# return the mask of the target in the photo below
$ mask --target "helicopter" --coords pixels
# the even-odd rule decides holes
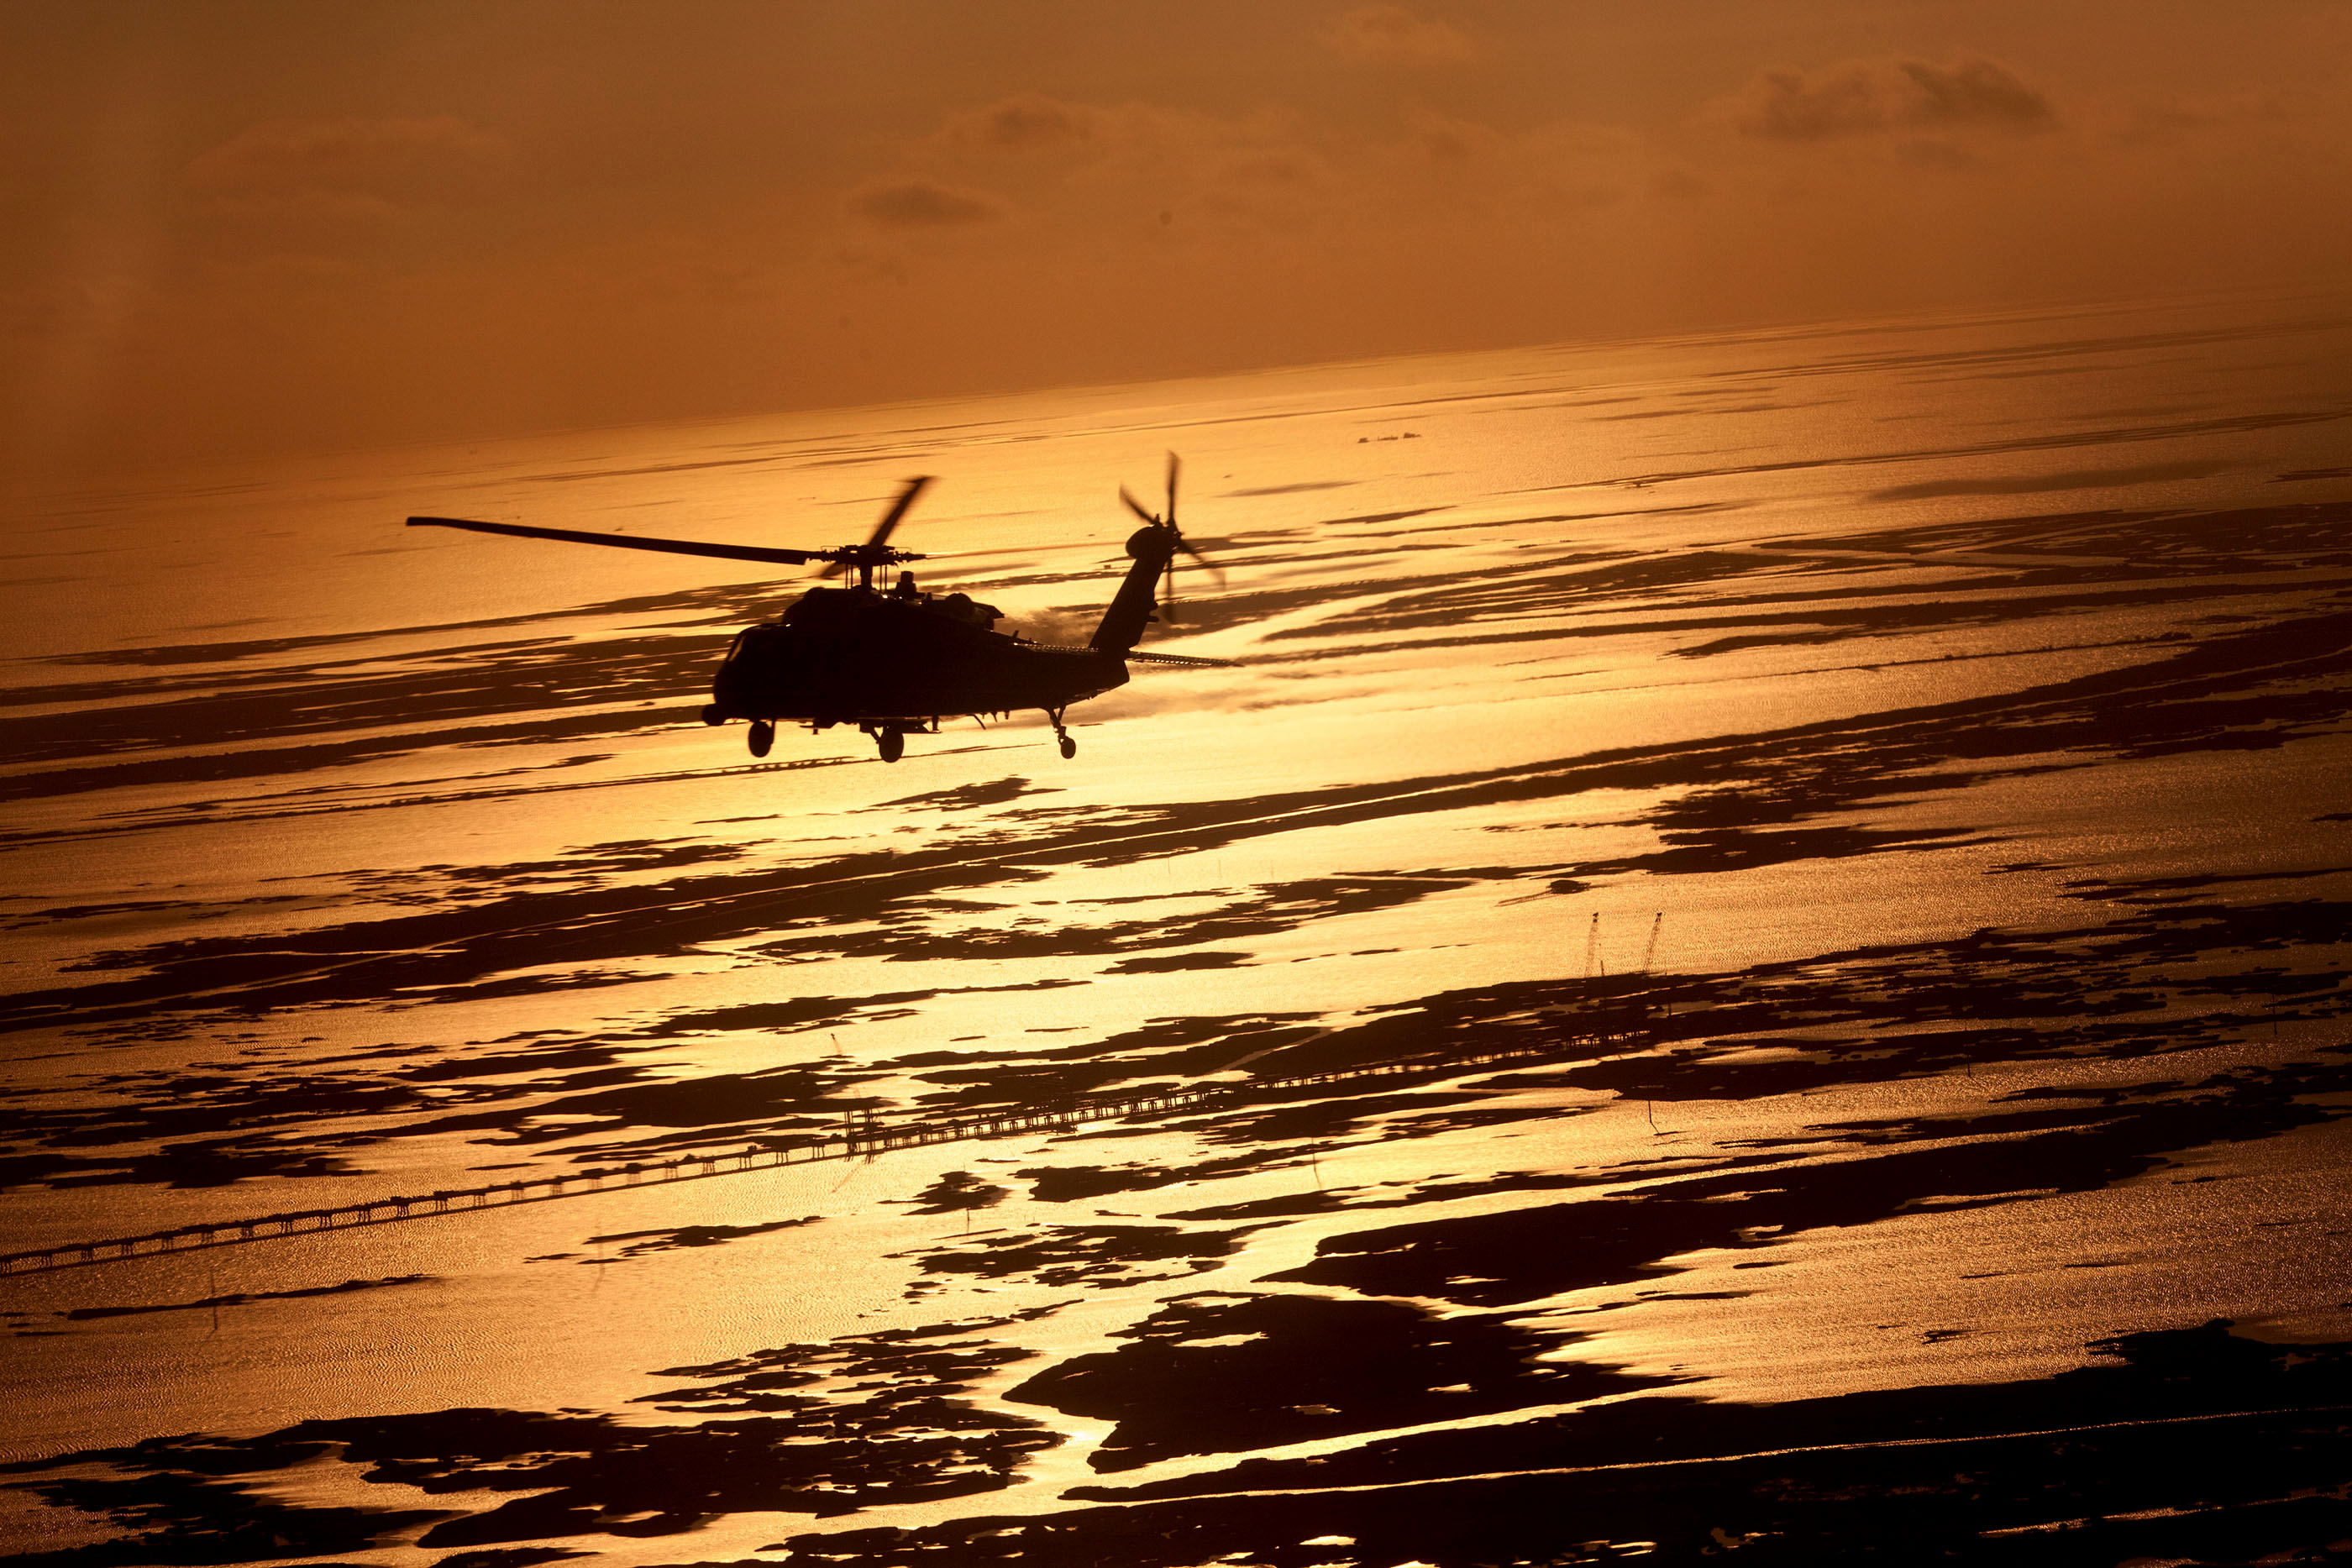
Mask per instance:
[[[767,757],[779,722],[804,724],[812,732],[851,724],[875,741],[884,763],[898,761],[908,735],[936,735],[942,717],[1003,716],[1035,708],[1046,715],[1065,759],[1076,752],[1063,718],[1067,707],[1127,684],[1129,662],[1187,667],[1230,667],[1230,661],[1147,653],[1135,648],[1146,626],[1172,610],[1174,561],[1180,553],[1218,572],[1179,532],[1175,519],[1179,459],[1169,454],[1166,516],[1149,511],[1122,486],[1118,497],[1145,523],[1125,541],[1131,564],[1085,648],[1057,646],[993,628],[1003,612],[960,591],[942,595],[922,591],[904,570],[887,591],[875,584],[877,571],[928,558],[887,542],[931,478],[909,478],[865,542],[817,549],[740,546],[433,517],[409,517],[405,525],[793,566],[822,561],[843,570],[844,586],[809,588],[777,618],[744,628],[733,639],[714,674],[711,698],[699,716],[710,727],[745,719],[751,756]]]

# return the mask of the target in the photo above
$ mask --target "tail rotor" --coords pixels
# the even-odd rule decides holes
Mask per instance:
[[[1225,574],[1181,536],[1176,520],[1181,460],[1173,451],[1169,452],[1166,482],[1166,511],[1164,516],[1150,511],[1122,486],[1118,494],[1127,507],[1153,529],[1164,531],[1171,548],[1165,570],[1160,607],[1164,616],[1171,621],[1177,619],[1174,581],[1175,556],[1178,552],[1192,558],[1196,563],[1209,570],[1222,588]]]

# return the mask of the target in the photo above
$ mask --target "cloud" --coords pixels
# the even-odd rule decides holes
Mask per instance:
[[[1472,206],[1538,219],[1603,206],[1643,194],[1687,197],[1705,192],[1707,183],[1647,138],[1626,128],[1573,120],[1552,121],[1510,131],[1426,110],[1407,114],[1407,136],[1402,146],[1410,163],[1417,165],[1416,193],[1453,212]]]
[[[1896,141],[1892,150],[1895,158],[1903,162],[1925,169],[1947,171],[1974,167],[1977,162],[1967,150],[1951,139],[1943,137],[1916,137]]]
[[[1447,23],[1423,19],[1400,5],[1383,4],[1360,7],[1342,16],[1325,36],[1325,44],[1340,57],[1355,63],[1422,67],[1457,64],[1474,59],[1478,53],[1467,37]]]
[[[984,193],[957,190],[927,179],[916,179],[867,188],[848,197],[849,209],[877,227],[902,229],[936,229],[960,227],[996,221],[1004,216],[1003,205]]]
[[[939,131],[907,144],[897,180],[933,188],[990,210],[1018,208],[1025,225],[1088,245],[1111,235],[1142,235],[1154,245],[1186,244],[1191,234],[1286,233],[1317,221],[1326,205],[1343,193],[1349,182],[1318,144],[1321,140],[1293,112],[1265,107],[1234,117],[1138,102],[1087,104],[1028,94],[954,114]],[[885,217],[870,208],[878,188],[869,185],[852,208],[870,219],[904,228],[935,221],[914,215],[939,204],[928,198],[904,201],[909,213]],[[1006,195],[982,195],[969,187],[982,183]]]
[[[1097,134],[1100,115],[1090,108],[1033,94],[1009,99],[959,117],[950,122],[950,136],[958,141],[1011,152],[1028,152],[1058,148],[1089,141]]]
[[[1763,72],[1723,106],[1732,124],[1745,135],[1769,141],[1813,141],[1902,132],[1983,130],[2025,134],[2053,129],[2056,119],[2047,98],[1995,60],[1958,56],[1944,65],[1914,58],[1856,59],[1839,62],[1811,71],[1777,70]]]
[[[1622,127],[1564,120],[1507,131],[1418,108],[1406,110],[1402,137],[1382,129],[1335,127],[1296,110],[1265,105],[1234,115],[1140,102],[1084,103],[1033,95],[1002,99],[950,115],[938,131],[906,143],[893,175],[860,187],[848,210],[870,231],[877,223],[900,235],[943,225],[940,191],[987,211],[1018,212],[1023,235],[1097,257],[1133,245],[1171,266],[1225,265],[1238,253],[1227,248],[1213,265],[1203,258],[1220,247],[1268,246],[1289,255],[1307,243],[1362,244],[1379,251],[1433,224],[1454,235],[1465,222],[1583,224],[1597,208],[1666,193],[1686,201],[1708,185],[1649,137]]]
[[[1341,182],[1325,161],[1305,147],[1290,146],[1236,152],[1213,164],[1195,195],[1200,212],[1224,225],[1274,231],[1292,231],[1316,221]]]
[[[118,333],[153,301],[153,289],[145,280],[127,275],[90,273],[47,279],[29,286],[0,289],[0,337],[25,340],[54,338],[84,339]]]
[[[2246,128],[2283,128],[2295,118],[2277,94],[2265,89],[2225,95],[2189,96],[2134,104],[2126,111],[2115,134],[2117,140],[2128,142],[2165,141],[2213,132],[2233,132]]]
[[[198,156],[183,172],[186,188],[220,209],[262,209],[314,205],[373,205],[388,209],[462,204],[482,197],[496,186],[513,162],[513,150],[504,139],[450,116],[425,119],[279,120],[255,125]]]
[[[255,124],[191,160],[179,172],[178,215],[191,221],[183,232],[224,265],[278,268],[299,257],[310,261],[382,257],[404,246],[447,244],[511,186],[519,158],[507,139],[456,118],[281,120]]]

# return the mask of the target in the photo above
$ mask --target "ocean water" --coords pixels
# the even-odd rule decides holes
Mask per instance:
[[[2111,1340],[2230,1320],[2251,1344],[2347,1341],[2342,1142],[2352,608],[2352,316],[2337,299],[2233,295],[1540,349],[157,473],[23,499],[1,630],[6,1251],[830,1135],[856,1115],[907,1122],[1163,1084],[1243,1085],[1218,1107],[2,1279],[0,1533],[58,1562],[434,1562],[470,1546],[646,1563],[728,1559],[1015,1561],[1014,1518],[1069,1520],[1047,1562],[1102,1560],[1088,1490],[1116,1484],[1169,1562],[1207,1561],[1218,1530],[1296,1561],[1397,1562],[1436,1549],[1360,1513],[1386,1488],[1558,1471],[1598,1420],[2063,1385]],[[764,762],[694,716],[727,639],[811,584],[753,566],[401,528],[420,513],[810,549],[860,538],[907,476],[937,477],[894,541],[1041,639],[1081,642],[1123,566],[1122,484],[1154,503],[1172,449],[1184,531],[1223,573],[1190,572],[1144,646],[1237,666],[1154,669],[1073,713],[1066,762],[1040,716],[950,721],[886,765],[856,733],[784,731]],[[1402,1060],[1418,1075],[1253,1098],[1252,1078]],[[1640,1003],[1639,1037],[1580,1042],[1591,1008]],[[1306,1511],[1274,1521],[1196,1500],[1273,1489]],[[1605,1521],[1551,1544],[1648,1542]]]

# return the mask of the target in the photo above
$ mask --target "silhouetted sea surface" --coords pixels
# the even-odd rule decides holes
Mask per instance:
[[[662,1563],[1439,1564],[1612,1561],[2317,1562],[2352,1540],[2352,1219],[2347,1217],[2352,849],[2352,308],[2337,299],[2236,298],[1861,323],[561,436],[162,476],[23,500],[0,631],[5,1250],[827,1136],[866,1112],[904,1119],[1412,1060],[1424,1070],[1132,1119],[1,1280],[0,1542],[31,1563]],[[807,586],[730,564],[401,529],[409,512],[811,547],[859,538],[905,476],[940,476],[898,539],[1039,636],[1077,641],[1116,581],[1126,486],[1150,495],[1170,447],[1187,459],[1181,521],[1229,577],[1193,578],[1147,647],[1243,661],[1236,670],[1153,669],[1074,716],[1070,762],[1037,716],[950,725],[885,766],[856,734],[786,732],[763,765],[693,716],[728,636]],[[1594,1019],[1641,1017],[1639,1039],[1580,1040]]]

